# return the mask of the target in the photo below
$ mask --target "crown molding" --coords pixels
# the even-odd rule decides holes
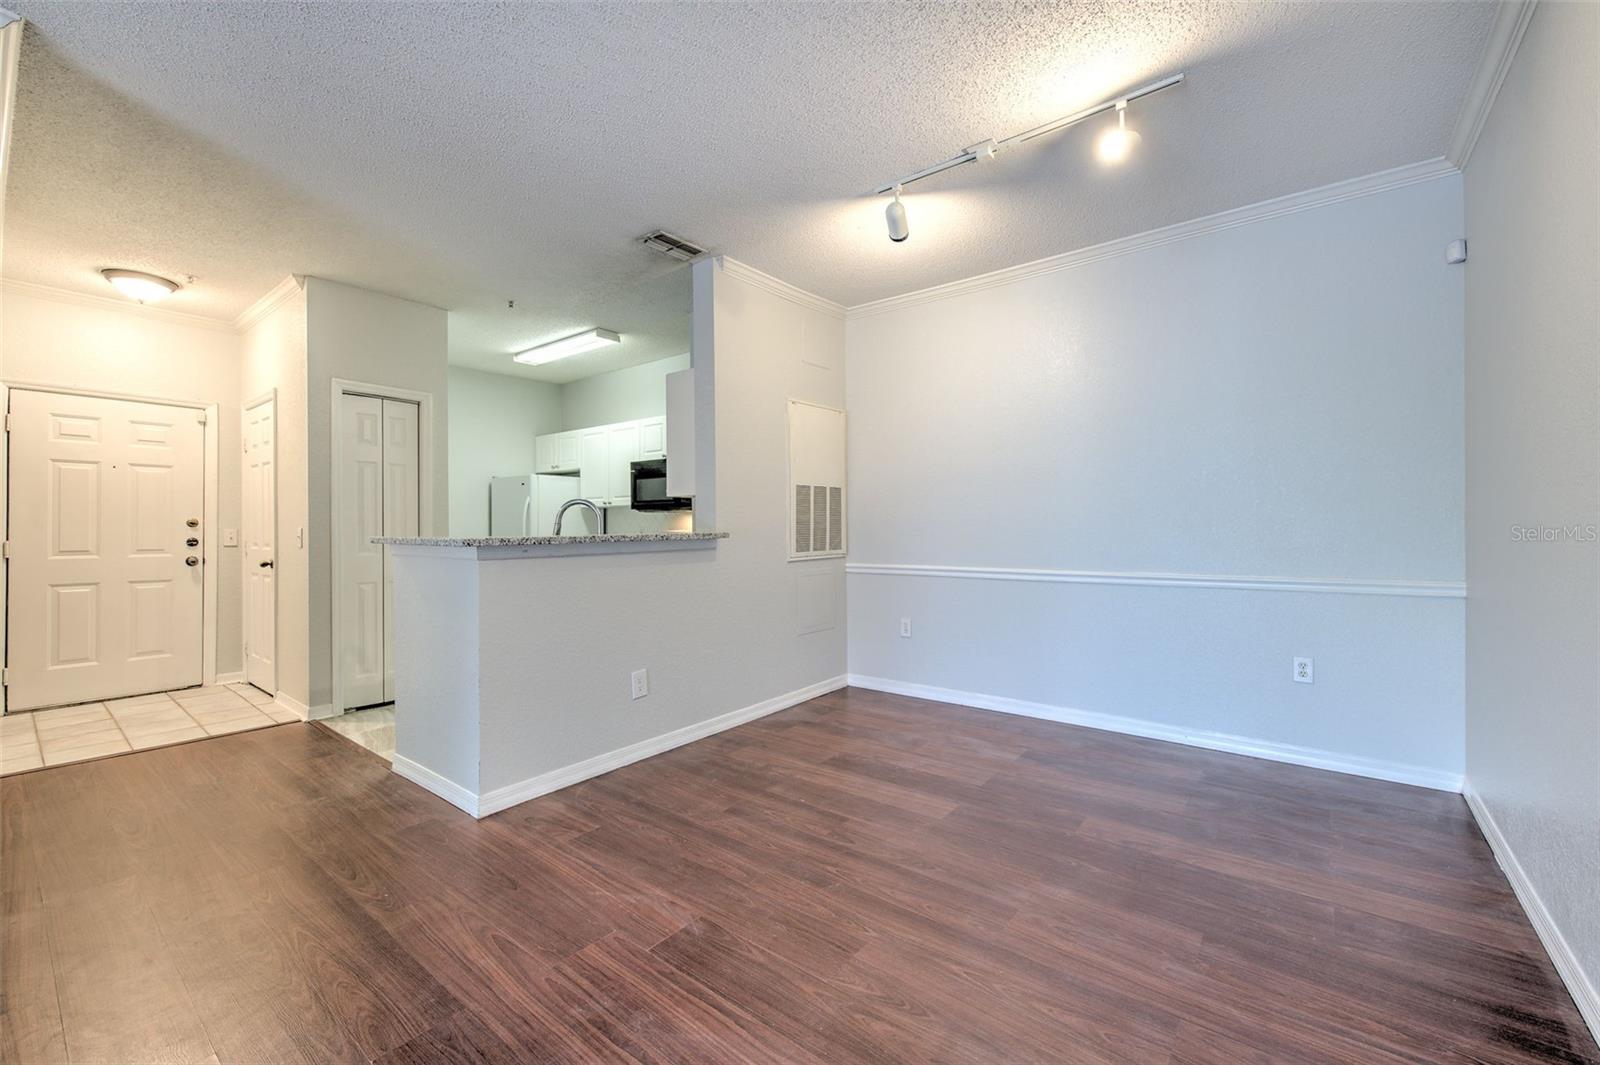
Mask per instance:
[[[252,328],[289,298],[303,290],[304,278],[294,275],[288,275],[255,302],[239,314],[233,321],[232,326],[235,331],[242,333]]]
[[[1496,98],[1505,80],[1536,5],[1536,0],[1499,0],[1496,17],[1487,46],[1476,70],[1454,128],[1446,156],[1456,167],[1464,169],[1491,112]]]
[[[154,306],[143,305],[120,297],[94,295],[16,279],[4,279],[0,284],[1,290],[68,305],[93,308],[155,319],[188,326],[231,333],[236,332],[233,323],[227,320]]]
[[[804,307],[838,318],[844,318],[847,312],[844,306],[799,288],[739,261],[725,256],[716,256],[715,261],[723,273],[754,285]]]
[[[848,319],[866,317],[975,292],[1207,234],[1297,213],[1441,178],[1459,173],[1459,169],[1447,159],[1440,157],[1252,204],[984,274],[847,308]]]

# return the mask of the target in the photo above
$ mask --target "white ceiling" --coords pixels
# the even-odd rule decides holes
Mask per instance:
[[[633,242],[659,226],[849,306],[1442,154],[1495,14],[1492,3],[1004,3],[520,4],[108,4],[9,0],[28,19],[6,217],[4,276],[82,291],[107,292],[94,271],[113,264],[199,278],[166,306],[231,319],[290,271],[326,277],[450,308],[452,361],[505,371],[509,352],[600,325],[635,339],[618,365],[679,353],[688,347],[687,274]],[[890,245],[871,186],[944,158],[987,136],[1001,137],[1180,69],[1189,80],[1129,109],[1146,140],[1129,166],[1107,171],[1091,159],[1092,129],[1080,128],[919,184],[908,197],[912,239]]]

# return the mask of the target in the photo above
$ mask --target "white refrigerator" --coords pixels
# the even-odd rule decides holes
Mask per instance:
[[[501,537],[550,536],[556,514],[562,503],[580,495],[580,480],[576,474],[557,475],[541,474],[491,478],[489,496],[489,536]],[[585,508],[576,508],[567,514],[563,524],[563,535],[591,535],[596,531],[593,515]]]

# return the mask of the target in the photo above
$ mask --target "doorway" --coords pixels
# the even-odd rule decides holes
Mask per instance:
[[[207,505],[207,417],[201,409],[139,400],[16,388],[9,391],[9,550],[7,610],[8,652],[5,676],[8,712],[79,703],[201,685],[205,677]]]
[[[371,542],[377,536],[418,536],[421,518],[423,404],[418,400],[342,389],[335,399],[334,542],[335,713],[388,703],[394,700],[394,656],[393,565],[389,547]]]

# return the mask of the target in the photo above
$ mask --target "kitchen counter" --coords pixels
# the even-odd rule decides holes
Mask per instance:
[[[595,535],[497,537],[379,537],[372,541],[409,553],[413,549],[426,549],[428,553],[439,553],[461,557],[485,558],[576,555],[662,551],[714,547],[716,542],[727,537],[729,533],[718,531],[699,531],[684,533],[599,534]]]

